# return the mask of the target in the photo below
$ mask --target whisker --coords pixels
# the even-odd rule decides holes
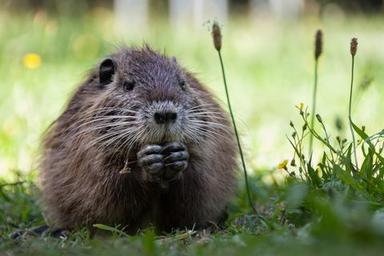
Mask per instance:
[[[216,104],[208,103],[203,103],[205,104],[200,104],[195,106],[191,108],[188,109],[190,110],[198,108],[201,108],[211,106],[218,106]]]
[[[112,139],[115,140],[116,140],[125,135],[126,134],[122,134],[121,130],[117,130],[119,131],[110,132],[106,134],[99,137],[98,137],[90,142],[89,145],[91,147],[95,146],[97,144],[103,144],[104,139],[105,140],[108,141]],[[132,130],[133,133],[136,130]],[[127,131],[126,131],[124,132],[129,132]]]
[[[193,120],[189,120],[192,124],[207,125],[205,126],[210,127],[211,125],[215,127],[221,127],[225,129],[229,129],[228,126],[225,125],[220,123],[209,121]]]
[[[123,126],[130,125],[132,126],[128,126],[130,127],[134,127],[132,125],[134,125],[139,123],[139,122],[135,120],[134,122],[132,121],[124,121],[109,123],[102,124],[104,123],[102,123],[98,125],[94,126],[90,126],[89,128],[80,130],[78,134],[80,134],[83,132],[87,132],[94,131],[106,128],[117,128]]]

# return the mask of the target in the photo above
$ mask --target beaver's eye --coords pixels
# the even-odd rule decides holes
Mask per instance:
[[[180,80],[179,83],[179,85],[183,91],[184,90],[186,89],[186,82],[184,80]]]
[[[135,81],[131,80],[133,81],[124,81],[123,86],[124,90],[128,91],[132,90],[135,86]]]

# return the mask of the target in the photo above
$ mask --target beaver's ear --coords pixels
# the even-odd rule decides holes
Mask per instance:
[[[101,62],[99,69],[99,80],[100,86],[103,86],[112,82],[113,76],[115,73],[116,69],[116,65],[114,61],[112,59],[108,58]]]

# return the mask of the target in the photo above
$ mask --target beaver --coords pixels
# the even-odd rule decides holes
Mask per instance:
[[[182,67],[174,57],[169,57],[154,50],[147,45],[139,48],[123,47],[103,60],[89,72],[88,77],[77,89],[63,112],[48,130],[43,140],[43,150],[39,176],[41,188],[43,210],[47,223],[52,227],[70,230],[86,227],[90,228],[97,223],[113,226],[118,225],[131,235],[150,224],[159,232],[169,232],[177,229],[192,228],[205,228],[210,222],[218,223],[233,193],[236,183],[236,147],[227,112],[223,110],[216,99],[197,79],[193,74]]]

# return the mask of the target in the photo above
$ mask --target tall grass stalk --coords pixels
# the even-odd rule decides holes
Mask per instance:
[[[349,124],[352,137],[354,157],[356,168],[358,168],[357,154],[356,151],[356,143],[352,121],[352,113],[351,115],[352,109],[353,90],[354,74],[354,61],[357,49],[358,41],[357,43],[357,38],[352,38],[350,46],[351,60],[351,81],[350,85],[349,102],[348,116],[349,120]]]
[[[322,53],[323,43],[322,35],[322,31],[320,29],[316,31],[315,40],[315,48],[314,55],[315,59],[314,70],[314,84],[312,100],[312,109],[311,116],[310,127],[313,131],[314,127],[314,122],[316,111],[317,94],[318,80],[318,68],[319,58]],[[310,133],[309,144],[309,159],[313,158],[312,157],[313,151],[313,135],[314,134]]]
[[[229,96],[228,86],[227,85],[225,72],[223,60],[221,53],[222,41],[222,37],[220,27],[218,23],[214,22],[212,26],[212,35],[214,46],[218,53],[222,74],[224,85],[226,95],[226,99],[230,114],[232,123],[234,130],[241,159],[244,175],[245,181],[246,191],[249,204],[253,211],[258,215],[256,208],[254,206],[249,187],[248,174],[242,149],[237,128]]]

